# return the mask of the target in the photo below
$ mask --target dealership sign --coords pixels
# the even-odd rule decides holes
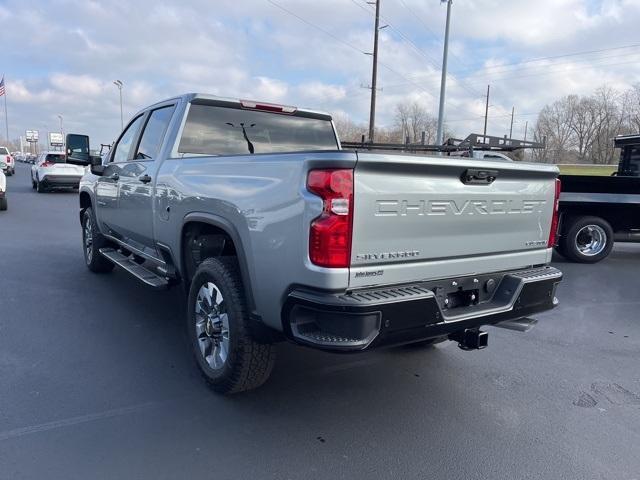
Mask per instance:
[[[62,133],[54,132],[50,132],[49,135],[49,144],[52,146],[62,146],[64,145],[64,141]]]

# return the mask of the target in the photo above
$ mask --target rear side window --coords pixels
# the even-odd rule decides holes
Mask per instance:
[[[49,163],[66,163],[66,160],[64,155],[60,154],[47,154],[44,160]]]
[[[0,155],[9,155],[9,153],[7,149],[8,148],[3,147],[0,147]]]
[[[192,104],[190,108],[178,150],[182,154],[227,155],[259,153],[292,152],[310,150],[337,150],[337,142],[331,122],[327,120],[288,115],[283,115],[257,111],[196,104]]]
[[[152,111],[143,133],[141,139],[138,149],[134,158],[137,160],[146,160],[156,158],[163,140],[165,134],[173,113],[175,106],[168,106]]]

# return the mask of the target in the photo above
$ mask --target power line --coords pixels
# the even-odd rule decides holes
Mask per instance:
[[[336,41],[351,49],[363,54],[368,53],[343,40],[325,29],[317,25],[312,23],[288,9],[279,4],[272,0],[266,0],[271,4],[276,7],[306,24],[322,32]]]
[[[539,76],[543,76],[561,74],[567,74],[567,68],[561,69],[528,74],[515,75],[511,76],[509,75],[498,77],[492,77],[492,81],[499,80],[518,79]],[[638,64],[638,60],[634,60],[632,61],[611,63],[601,64],[600,63],[596,64],[585,65],[581,67],[571,68],[571,72],[578,70],[583,70],[596,67],[607,67],[623,65],[634,64]]]
[[[381,16],[381,18],[387,25],[393,31],[410,46],[419,55],[427,60],[434,68],[438,73],[440,71],[439,61],[428,55],[422,50],[409,38],[399,29],[389,22],[387,18]],[[448,72],[448,76],[459,84],[463,88],[473,95],[478,97],[482,96],[481,92],[475,89],[469,84]],[[374,12],[360,3],[356,0],[351,0],[351,2],[370,14]]]
[[[603,55],[597,58],[591,59],[579,59],[571,61],[549,63],[549,64],[525,66],[521,68],[503,68],[499,65],[495,66],[496,70],[492,70],[487,68],[472,72],[467,73],[461,76],[463,78],[467,78],[473,76],[481,75],[486,78],[495,74],[506,74],[520,72],[520,71],[529,72],[542,69],[548,69],[549,67],[553,67],[567,65],[582,65],[580,64],[596,65],[600,62],[615,58],[626,57],[640,55],[640,52],[630,52],[613,55]]]
[[[290,10],[277,3],[273,0],[266,0],[271,4],[276,7],[299,20],[307,25],[312,27],[320,31],[336,41],[349,48],[362,54],[368,54],[368,52],[364,51],[350,43],[345,41],[323,28],[309,21]],[[378,64],[387,70],[403,79],[407,82],[405,85],[409,84],[430,95],[432,94],[417,83],[412,81],[407,77],[383,62],[378,60]]]
[[[569,57],[593,54],[616,50],[640,47],[640,44],[632,44],[628,45],[585,51],[556,55],[536,58],[505,64],[484,67],[477,69],[473,69],[473,73],[477,73],[478,71],[502,67],[514,66],[543,61]]]
[[[418,15],[415,12],[412,8],[408,6],[404,0],[398,0],[401,5],[410,13],[412,18],[416,19],[428,32],[432,34],[436,41],[441,45],[444,43],[440,38],[439,34],[433,31],[423,19]],[[465,62],[460,59],[453,51],[448,54],[455,59],[461,66],[466,66]]]

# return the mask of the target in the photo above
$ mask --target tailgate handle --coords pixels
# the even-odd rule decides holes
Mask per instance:
[[[461,181],[465,184],[485,185],[489,185],[493,183],[496,179],[498,175],[498,170],[476,169],[467,169],[461,177]]]

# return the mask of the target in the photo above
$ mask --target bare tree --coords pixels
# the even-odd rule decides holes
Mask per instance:
[[[593,137],[597,127],[594,116],[596,108],[594,99],[572,95],[567,98],[567,105],[573,112],[568,116],[571,120],[569,126],[572,132],[574,138],[573,140],[574,146],[577,150],[578,159],[584,162],[593,142]]]
[[[623,120],[623,116],[620,111],[619,103],[620,95],[613,89],[606,86],[598,88],[592,98],[592,105],[594,110],[593,117],[594,125],[593,139],[590,151],[590,157],[593,163],[600,164],[610,164],[614,162],[614,149],[612,139],[621,131]]]
[[[368,131],[367,126],[363,124],[356,124],[346,113],[340,113],[333,116],[333,120],[339,137],[341,141],[358,142],[362,140],[362,135],[367,135]]]
[[[422,132],[425,132],[425,143],[430,144],[435,143],[437,132],[437,120],[426,108],[416,101],[411,103],[401,103],[396,106],[396,122],[395,120],[396,133],[403,142],[408,136],[410,143],[418,143],[422,141]]]
[[[640,84],[635,84],[634,86],[623,94],[621,98],[621,104],[622,108],[625,133],[640,133]]]

